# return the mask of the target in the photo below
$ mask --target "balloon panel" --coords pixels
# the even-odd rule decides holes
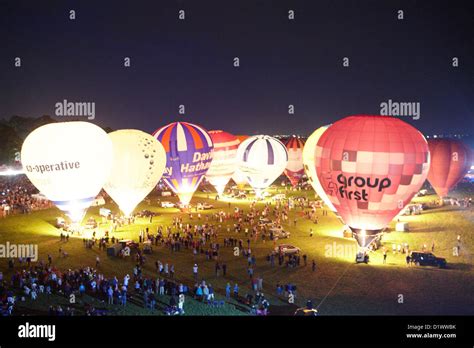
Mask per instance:
[[[470,148],[460,140],[454,139],[430,139],[428,141],[431,157],[430,169],[428,175],[428,180],[435,190],[437,194],[441,197],[447,196],[449,191],[467,174],[472,164],[472,152]]]
[[[201,127],[190,123],[182,122],[176,122],[163,127],[155,132],[154,135],[162,144],[165,150],[167,157],[167,164],[163,175],[163,179],[168,186],[179,196],[182,203],[187,204],[203,178],[211,164],[212,158],[213,144],[209,134]]]
[[[430,158],[427,143],[422,134],[412,126],[398,119],[386,116],[350,116],[335,123],[322,134],[316,146],[315,162],[317,175],[324,190],[342,218],[352,229],[374,231],[383,229],[415,195],[424,182],[428,173]]]
[[[166,154],[162,145],[152,135],[139,130],[127,129],[111,132],[109,136],[113,144],[114,158],[110,175],[104,186],[105,190],[119,206],[122,211],[128,216],[138,204],[141,201],[152,191],[160,179],[164,170],[166,163]]]
[[[106,132],[96,125],[86,122],[62,122],[44,125],[31,132],[24,141],[21,153],[22,164],[26,175],[39,191],[56,204],[60,209],[64,211],[75,221],[82,219],[83,213],[90,205],[100,191],[109,173],[112,159],[112,146]]]

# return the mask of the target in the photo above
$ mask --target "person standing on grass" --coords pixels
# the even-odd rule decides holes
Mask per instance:
[[[222,268],[224,278],[226,275],[227,267],[226,263],[223,263]]]
[[[239,292],[239,288],[237,283],[235,283],[233,290],[234,298],[236,298],[237,300]]]
[[[231,291],[231,287],[230,283],[227,283],[226,288],[226,298],[229,299],[230,297]]]
[[[96,268],[98,268],[100,264],[100,260],[99,256],[96,256]]]
[[[221,267],[218,261],[216,261],[215,264],[215,276],[218,277],[219,277]]]
[[[387,251],[385,249],[383,252],[383,264],[386,264],[387,255]]]
[[[108,304],[111,305],[113,304],[113,293],[114,293],[112,288],[110,285],[107,290],[108,300]]]
[[[193,269],[193,276],[195,281],[197,281],[198,277],[198,265],[196,264],[194,264]]]
[[[316,270],[316,264],[315,260],[312,260],[312,272],[315,272]]]

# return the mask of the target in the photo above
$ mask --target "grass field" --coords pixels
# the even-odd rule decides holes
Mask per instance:
[[[327,217],[320,214],[318,225],[302,217],[300,208],[291,211],[288,225],[283,226],[291,233],[291,237],[284,241],[299,247],[308,257],[308,266],[299,268],[271,267],[265,258],[273,246],[272,242],[252,242],[252,251],[257,257],[256,275],[264,278],[264,292],[271,302],[270,312],[282,314],[291,314],[296,306],[287,304],[287,299],[277,297],[275,289],[277,282],[295,284],[298,288],[297,305],[302,305],[311,298],[321,315],[355,315],[474,314],[474,276],[472,255],[474,244],[474,210],[445,206],[427,210],[416,216],[402,216],[399,220],[409,222],[410,232],[394,232],[394,221],[381,241],[390,249],[386,265],[382,263],[381,249],[371,254],[371,262],[367,265],[354,263],[356,249],[354,240],[341,237],[343,226],[331,212]],[[62,215],[56,208],[24,215],[11,216],[0,220],[0,243],[38,243],[40,259],[47,260],[47,254],[53,255],[53,263],[61,269],[94,266],[96,255],[100,255],[101,261],[100,270],[107,275],[116,275],[120,278],[132,271],[134,260],[107,257],[104,251],[83,248],[82,238],[71,238],[67,243],[59,241],[59,232],[54,226],[55,218]],[[164,247],[154,247],[153,255],[149,255],[143,273],[156,279],[154,261],[173,263],[175,267],[175,278],[192,286],[192,264],[198,262],[200,276],[214,286],[217,297],[223,298],[226,282],[239,283],[242,295],[250,291],[246,259],[241,256],[234,256],[231,248],[222,248],[219,259],[227,264],[228,276],[216,278],[214,274],[214,261],[205,261],[205,256],[199,255],[195,261],[190,249],[175,253]],[[151,203],[142,202],[137,209],[147,209],[160,213],[150,224],[148,219],[138,219],[134,225],[121,227],[114,235],[119,238],[130,238],[138,240],[139,231],[148,226],[154,234],[158,225],[168,226],[174,216],[181,215],[185,222],[197,223],[197,216],[190,222],[189,215],[173,208],[158,208],[158,196],[150,196]],[[391,253],[391,244],[408,243],[413,251],[425,244],[429,247],[435,242],[435,255],[447,258],[449,269],[441,269],[406,266],[405,255]],[[189,299],[185,308],[187,315],[243,315],[247,311],[233,302],[218,310]],[[230,211],[236,206],[248,211],[248,201],[229,201],[215,201],[213,193],[208,201],[207,193],[197,192],[191,203],[210,201],[218,210]],[[126,309],[110,308],[112,314],[157,314],[131,304]],[[34,313],[43,311],[47,303],[38,302],[32,303],[28,302],[20,304]],[[451,255],[458,234],[462,238],[462,254],[458,257]],[[312,191],[286,192],[287,196],[304,195],[314,197]],[[92,216],[100,220],[98,207],[89,208],[87,217]],[[219,243],[228,235],[225,222],[219,234]],[[8,276],[7,260],[0,262],[0,269]],[[434,201],[435,196],[425,196],[414,200],[428,202]],[[59,258],[59,247],[69,253],[68,258]],[[317,272],[312,272],[310,265],[313,258],[317,264]],[[105,206],[116,212],[116,206],[111,202]],[[214,209],[202,212],[203,216],[218,211]],[[242,232],[238,239],[247,240]],[[309,236],[310,227],[314,232],[314,237]],[[164,200],[176,201],[174,197]],[[292,226],[296,217],[297,225]]]

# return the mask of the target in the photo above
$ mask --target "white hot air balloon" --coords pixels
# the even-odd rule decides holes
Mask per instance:
[[[38,190],[69,216],[74,223],[80,222],[84,216],[85,212],[100,191],[109,174],[112,160],[112,144],[106,132],[90,122],[70,122],[52,123],[40,127],[31,132],[24,141],[21,152],[21,160],[25,174]]]
[[[265,135],[257,135],[244,140],[240,145],[237,152],[239,171],[246,176],[249,183],[255,191],[257,196],[261,195],[261,192],[268,187],[282,174],[288,163],[288,153],[284,144],[275,138]]]
[[[125,215],[129,216],[135,208],[153,189],[161,178],[166,165],[166,154],[162,145],[151,135],[140,130],[128,129],[111,132],[109,136],[112,142],[114,155],[110,175],[104,185],[105,190],[117,204]]]
[[[304,169],[310,183],[317,194],[329,208],[331,211],[335,212],[337,211],[325,192],[320,182],[316,173],[315,164],[315,153],[317,144],[319,139],[329,126],[322,126],[313,132],[308,139],[307,139],[303,149],[303,159]]]

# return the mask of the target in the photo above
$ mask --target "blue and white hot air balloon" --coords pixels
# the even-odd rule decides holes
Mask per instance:
[[[241,173],[246,176],[250,185],[255,191],[257,196],[261,195],[262,191],[269,187],[284,171],[288,162],[288,154],[286,146],[279,140],[266,135],[257,135],[244,140],[240,145],[237,152],[238,163],[238,168]]]
[[[165,182],[178,196],[182,204],[188,205],[194,193],[210,167],[212,160],[214,146],[211,138],[205,129],[197,125],[185,122],[173,122],[155,131],[153,135],[163,146],[166,152],[167,162],[163,177]]]

